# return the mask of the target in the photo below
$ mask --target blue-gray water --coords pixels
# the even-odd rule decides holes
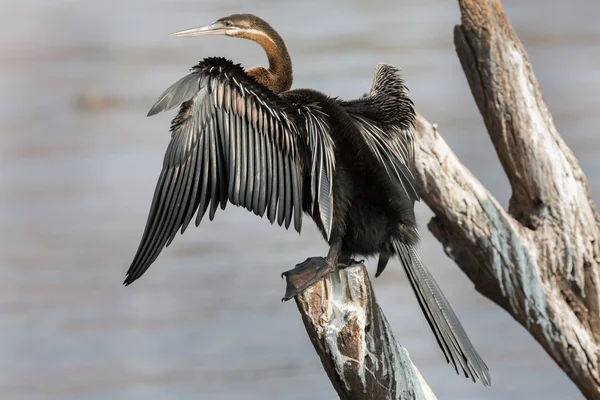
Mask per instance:
[[[273,23],[287,42],[295,64],[295,87],[310,87],[349,99],[368,91],[374,66],[381,61],[400,65],[419,111],[440,125],[441,132],[461,158],[505,205],[510,192],[452,47],[452,28],[459,20],[458,5],[452,0],[361,1],[162,1],[156,0],[54,1],[2,2],[0,41],[0,230],[0,399],[63,399],[336,399],[293,304],[279,302],[285,286],[278,274],[308,256],[323,254],[327,248],[308,222],[302,236],[276,228],[233,206],[214,220],[177,238],[142,279],[127,289],[120,285],[139,240],[168,139],[170,113],[146,119],[146,112],[157,95],[203,57],[221,54],[249,66],[266,62],[257,44],[218,37],[183,39],[168,38],[170,32],[212,22],[220,16],[241,11],[257,13]],[[491,371],[494,386],[485,389],[455,375],[445,363],[399,266],[395,262],[375,284],[376,292],[396,334],[440,399],[574,399],[582,396],[533,339],[501,309],[475,292],[472,285],[446,256],[425,226],[431,214],[421,203],[417,209],[423,236],[421,251]],[[598,0],[505,1],[506,9],[529,54],[556,123],[587,174],[595,199],[600,195],[600,112],[600,26],[597,22],[600,6]],[[105,94],[116,102],[98,110],[81,109],[76,100],[85,92]]]

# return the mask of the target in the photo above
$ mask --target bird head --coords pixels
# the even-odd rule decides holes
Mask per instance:
[[[185,37],[209,35],[223,35],[248,39],[260,42],[267,40],[278,46],[275,31],[267,22],[252,14],[234,14],[219,19],[212,24],[206,26],[184,30],[171,34],[171,36],[181,37]]]

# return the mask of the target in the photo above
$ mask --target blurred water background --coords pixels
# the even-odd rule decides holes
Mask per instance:
[[[383,61],[401,66],[419,112],[440,125],[441,133],[461,158],[505,206],[510,190],[473,100],[454,51],[451,28],[460,20],[456,0],[272,1],[263,0],[165,1],[159,0],[49,1],[2,1],[0,40],[0,345],[0,398],[21,400],[180,399],[336,399],[292,302],[279,303],[285,287],[278,274],[309,256],[325,254],[326,246],[308,221],[301,237],[232,207],[214,220],[177,238],[142,279],[127,289],[120,285],[141,235],[169,136],[170,112],[149,119],[144,116],[159,93],[186,73],[187,69],[206,56],[223,55],[248,67],[267,62],[260,48],[251,42],[221,37],[179,39],[167,37],[170,32],[209,23],[233,12],[252,12],[270,21],[286,40],[295,65],[295,87],[312,87],[343,98],[355,98],[369,89],[375,64]],[[432,213],[421,203],[417,208],[423,238],[421,252],[492,372],[493,387],[484,388],[456,375],[446,364],[397,262],[375,281],[376,293],[395,333],[440,399],[577,399],[582,395],[521,326],[475,290],[425,227]],[[559,130],[582,164],[596,199],[600,196],[600,96],[600,3],[596,0],[505,0],[505,9],[526,47]]]

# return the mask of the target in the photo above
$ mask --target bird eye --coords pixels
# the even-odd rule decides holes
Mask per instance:
[[[227,20],[222,23],[227,27],[231,27],[233,25],[231,21]]]

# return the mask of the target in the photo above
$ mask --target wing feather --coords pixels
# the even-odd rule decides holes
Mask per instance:
[[[230,118],[231,123],[230,127],[231,137],[231,150],[229,162],[230,170],[229,196],[232,203],[237,206],[239,203],[239,193],[239,164],[238,157],[239,159],[240,146],[238,126],[238,118],[235,114],[231,113]]]
[[[285,208],[286,184],[285,167],[282,154],[277,151],[278,179],[279,186],[278,191],[279,195],[277,199],[278,201],[278,209],[279,209],[277,221],[279,225],[283,224],[285,217]]]
[[[279,183],[279,168],[278,157],[273,144],[269,142],[269,149],[271,165],[269,169],[271,172],[271,190],[268,208],[268,218],[272,225],[275,221],[276,216],[278,195]]]
[[[220,188],[218,173],[218,163],[220,156],[217,152],[217,144],[218,138],[216,130],[215,121],[211,119],[208,126],[209,129],[204,133],[208,137],[209,145],[211,179],[211,200],[209,216],[209,220],[213,220],[220,201],[220,195],[219,186]]]
[[[255,172],[255,168],[256,150],[255,139],[252,130],[244,123],[244,128],[245,134],[247,138],[247,173],[245,193],[246,197],[245,202],[246,206],[249,211],[253,211],[255,206],[253,199],[254,192]]]
[[[186,215],[186,211],[190,208],[190,204],[193,200],[193,188],[198,186],[194,183],[198,181],[195,179],[197,166],[197,158],[198,150],[197,146],[191,146],[191,150],[192,152],[189,164],[186,173],[185,182],[185,190],[182,197],[183,202],[181,205],[175,225],[171,231],[171,233],[166,245],[168,247],[176,235],[179,226],[182,226],[182,232]],[[193,142],[193,136],[189,139]]]
[[[291,164],[291,176],[292,182],[291,186],[293,191],[292,196],[294,216],[294,226],[295,230],[299,232],[301,231],[302,217],[302,207],[301,203],[302,197],[302,182],[299,178],[299,169],[297,165]]]
[[[260,217],[263,217],[266,210],[267,202],[267,191],[270,185],[268,163],[266,146],[265,144],[266,138],[262,135],[257,135],[257,137],[260,142],[260,146],[256,146],[259,150],[260,169],[259,174],[260,174],[258,190],[256,191],[258,194],[258,205],[256,209],[257,213]]]
[[[333,196],[331,183],[335,166],[334,144],[331,136],[322,134],[322,132],[329,132],[330,128],[325,115],[315,103],[301,108],[301,113],[304,117],[308,146],[312,149],[311,160],[311,174],[310,178],[311,186],[312,212],[319,216],[328,239],[331,234],[333,215]]]
[[[240,122],[238,126],[240,131],[240,135],[239,140],[240,146],[239,171],[240,177],[239,182],[239,198],[240,204],[244,203],[246,198],[246,194],[248,159],[248,144],[247,131],[245,128],[246,124],[242,122],[240,117]]]
[[[200,196],[197,214],[196,215],[195,225],[199,226],[208,206],[208,192],[210,173],[210,157],[209,150],[208,135],[202,135],[203,140],[204,138],[202,146],[203,158],[202,173],[200,177],[202,179]]]
[[[292,185],[293,181],[292,177],[293,163],[289,158],[285,157],[284,160],[285,166],[284,170],[286,175],[285,178],[286,185],[285,192],[285,228],[288,229],[291,223],[293,215],[293,200],[292,198],[293,194]]]

